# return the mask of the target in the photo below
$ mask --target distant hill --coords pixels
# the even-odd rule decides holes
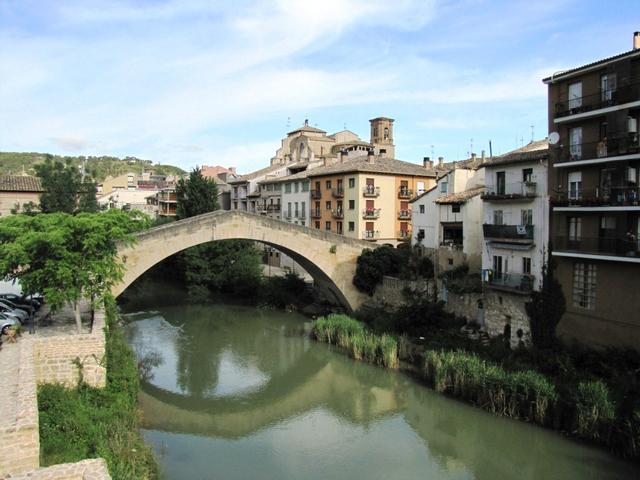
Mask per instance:
[[[61,156],[31,152],[0,152],[0,175],[17,175],[25,172],[31,175],[35,175],[34,165],[43,162],[47,155],[54,159],[64,161],[69,158],[75,164],[80,166],[84,160],[86,170],[94,179],[98,183],[102,182],[108,175],[115,176],[130,172],[140,173],[144,170],[164,175],[177,175],[186,173],[181,168],[170,165],[153,164],[152,160],[145,160],[134,157],[126,157],[122,159],[116,157],[106,156],[95,157],[91,156],[86,157],[80,156]]]

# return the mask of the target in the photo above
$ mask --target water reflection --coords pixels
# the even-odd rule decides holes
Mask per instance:
[[[137,316],[127,329],[129,340],[145,366],[141,399],[148,439],[160,451],[168,478],[351,478],[365,475],[371,478],[494,479],[498,478],[539,479],[604,479],[635,478],[639,473],[636,467],[614,458],[604,452],[569,441],[553,433],[518,422],[502,419],[437,394],[401,374],[359,363],[292,332],[298,330],[304,319],[296,315],[226,305],[166,307],[159,315]]]

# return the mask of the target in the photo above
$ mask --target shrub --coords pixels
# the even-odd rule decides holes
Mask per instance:
[[[383,245],[373,250],[365,249],[359,257],[358,256],[356,271],[353,282],[357,289],[370,295],[374,293],[377,285],[381,282],[384,275],[393,275],[398,273],[402,261],[403,253],[387,245]]]
[[[532,341],[534,345],[540,348],[549,348],[555,345],[556,341],[556,327],[563,315],[566,309],[566,302],[563,294],[561,285],[553,276],[552,266],[546,265],[543,266],[542,279],[542,288],[538,291],[534,291],[531,296],[531,301],[525,304],[525,308],[530,320],[530,325]]]
[[[277,308],[284,308],[290,305],[304,305],[313,303],[313,296],[307,288],[306,282],[295,273],[287,273],[285,276],[271,277],[264,279],[263,286],[261,290],[263,294],[263,300],[264,302]]]
[[[602,435],[605,428],[610,425],[614,417],[615,412],[615,408],[614,404],[609,397],[609,391],[607,386],[600,380],[594,381],[585,381],[578,383],[576,391],[576,410],[577,432],[582,436],[586,438],[597,439]]]

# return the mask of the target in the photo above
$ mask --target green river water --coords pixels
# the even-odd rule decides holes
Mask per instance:
[[[166,479],[448,479],[577,479],[640,479],[640,468],[597,449],[527,424],[498,417],[435,393],[406,375],[351,360],[328,345],[314,342],[299,333],[307,319],[301,315],[228,304],[191,305],[181,296],[171,298],[163,290],[124,305],[128,339],[145,369],[140,401],[144,416],[144,437],[154,447]]]

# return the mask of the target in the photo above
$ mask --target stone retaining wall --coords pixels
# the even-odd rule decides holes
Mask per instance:
[[[416,281],[400,279],[395,277],[388,276],[384,276],[382,282],[377,285],[374,296],[375,300],[381,303],[396,306],[404,305],[406,301],[403,291],[407,288],[417,292],[418,295],[433,296],[434,284],[432,280],[422,280]]]
[[[106,463],[103,459],[91,459],[69,464],[61,464],[36,470],[20,475],[6,477],[14,480],[111,480]]]
[[[34,350],[36,375],[37,383],[61,383],[68,387],[76,387],[79,377],[79,369],[76,363],[76,358],[81,362],[85,383],[95,387],[102,387],[106,386],[105,351],[105,317],[104,312],[96,312],[92,332],[88,334],[69,335],[49,337],[35,340]]]

